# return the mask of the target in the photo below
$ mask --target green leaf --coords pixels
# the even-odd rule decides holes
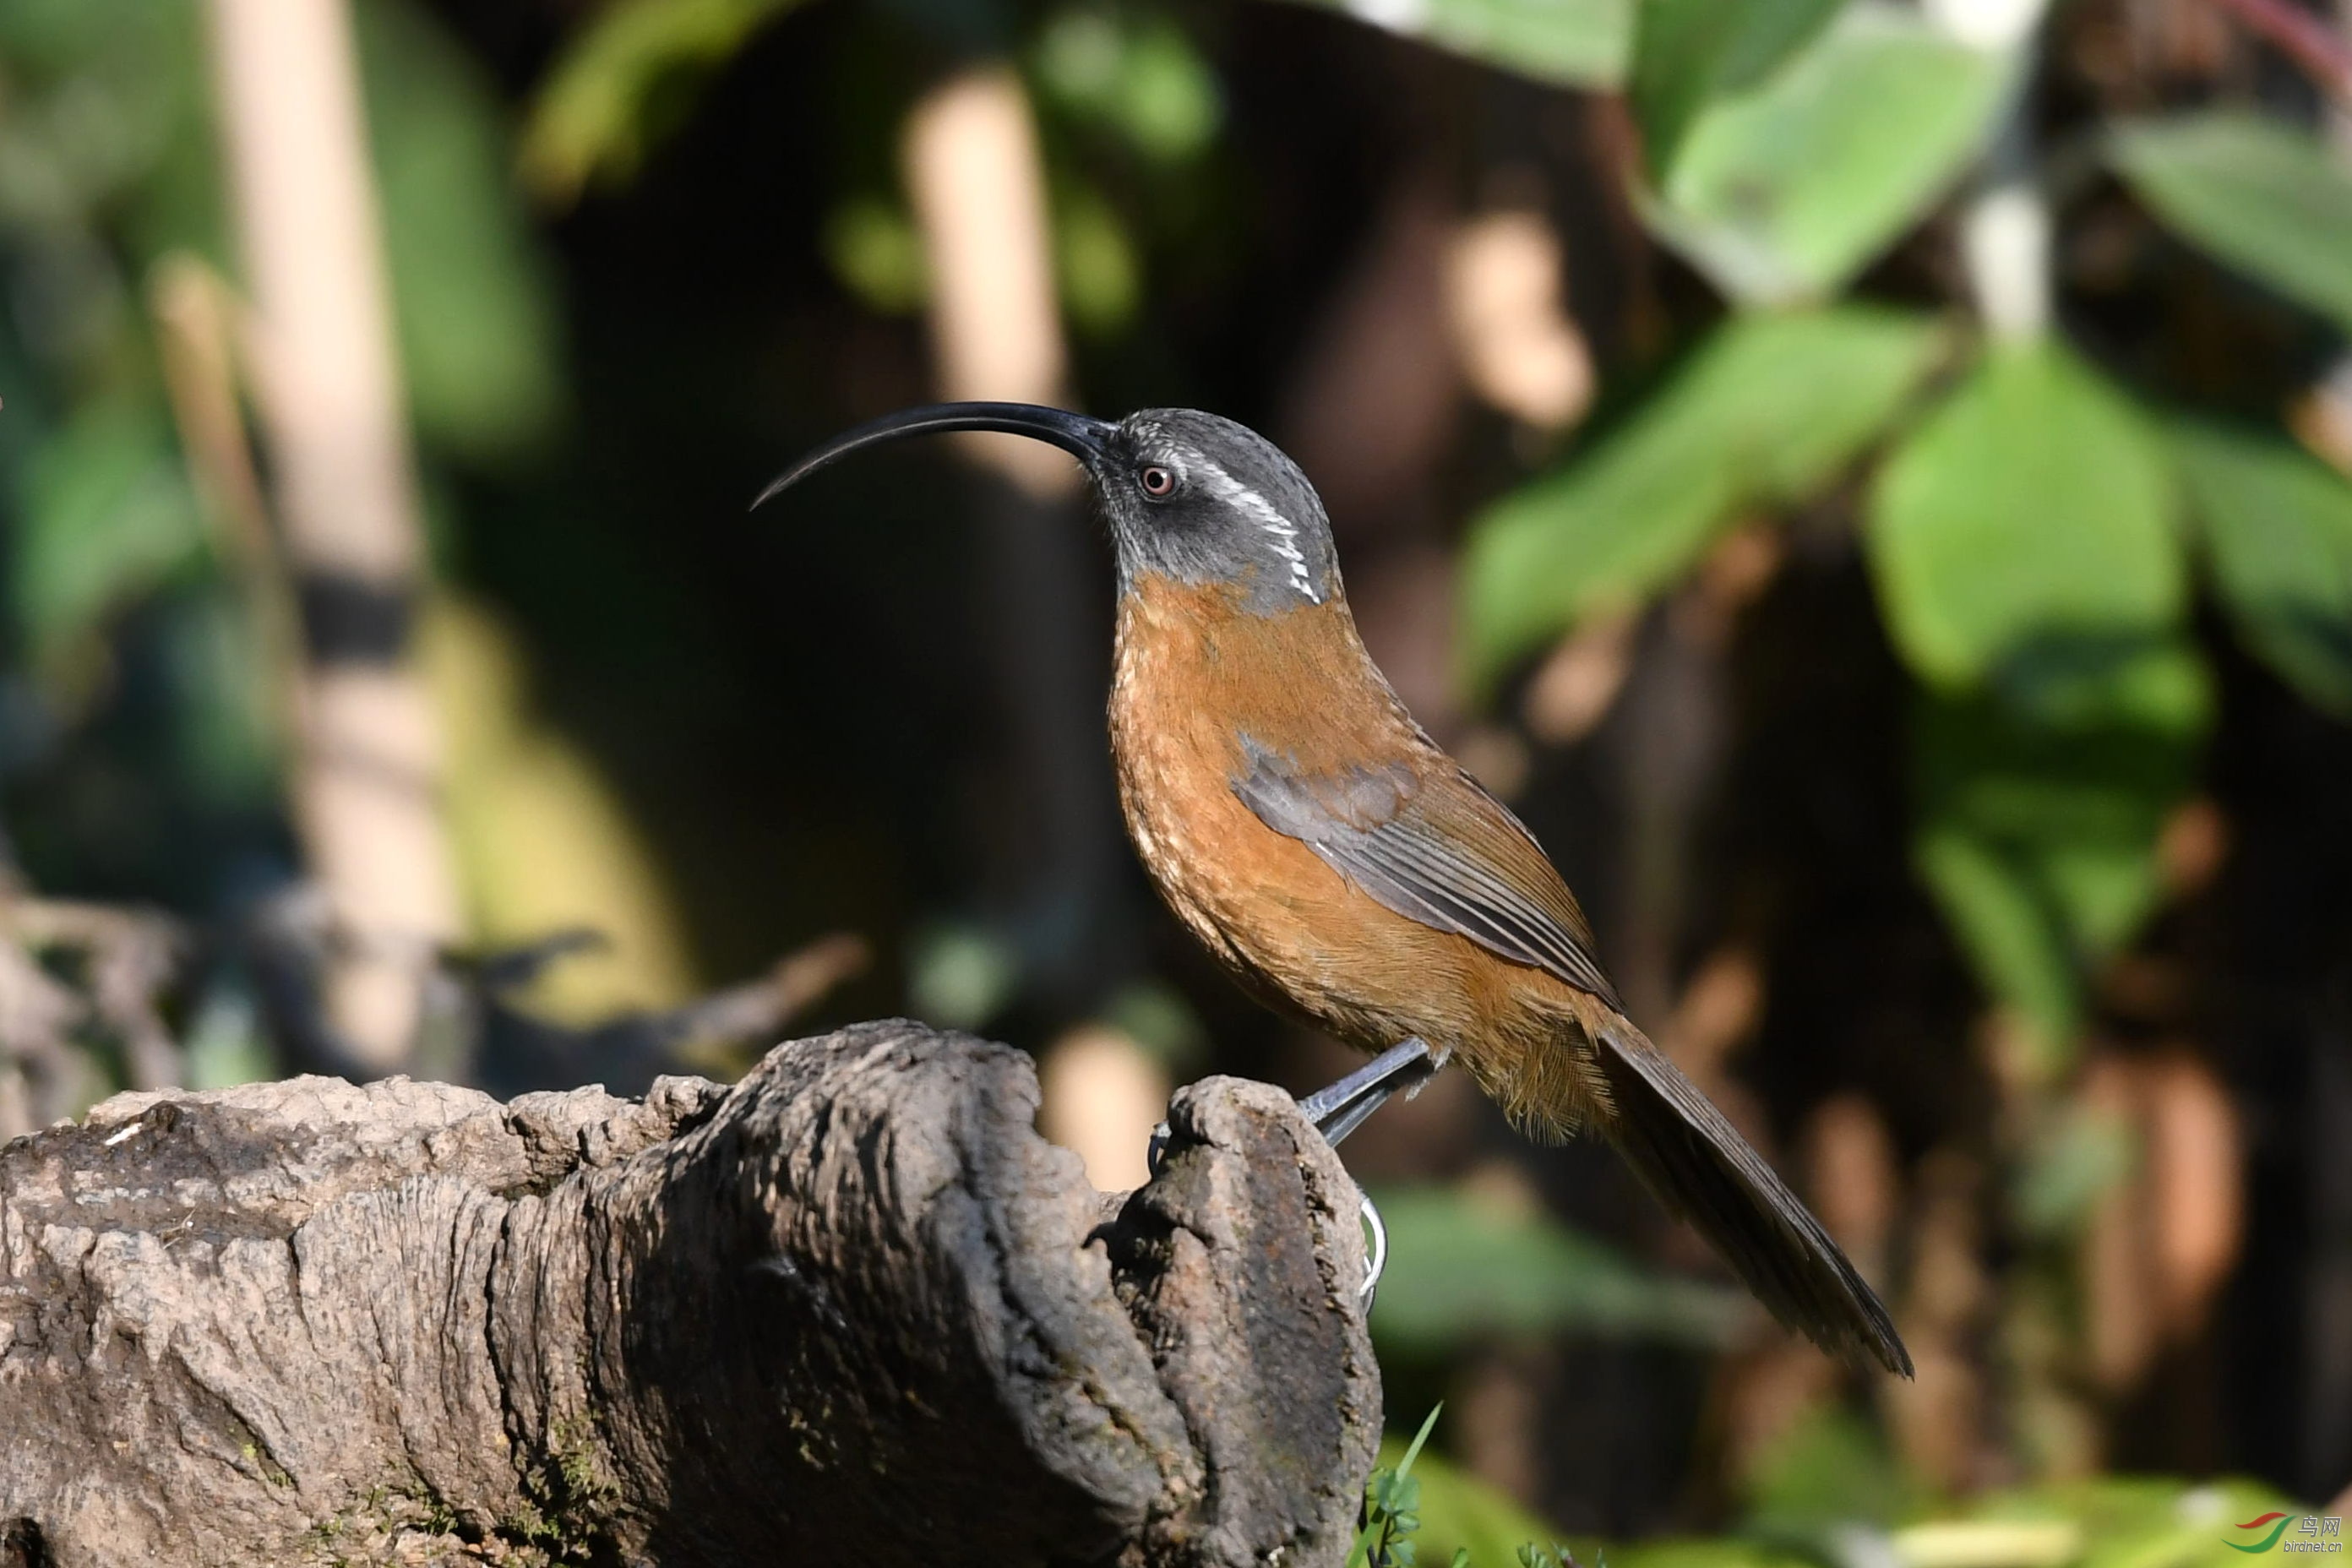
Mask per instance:
[[[383,237],[402,361],[417,428],[426,440],[480,461],[509,456],[547,432],[560,405],[551,268],[537,250],[506,165],[504,129],[494,94],[471,60],[426,15],[405,3],[379,0],[356,11],[368,111],[383,214]]]
[[[1714,100],[1674,144],[1675,156],[1645,213],[1656,234],[1736,300],[1785,304],[1835,293],[1937,201],[1981,146],[2006,97],[2014,65],[2006,56],[1961,45],[1911,12],[1864,0],[1847,8],[1810,47],[1748,89]]]
[[[203,42],[196,8],[140,3],[136,0],[13,0],[0,10],[0,58],[6,70],[5,132],[0,138],[0,216],[13,230],[11,245],[81,227],[128,197],[133,204],[158,164],[203,129],[206,104],[199,98]]]
[[[911,314],[920,310],[929,297],[929,274],[921,237],[904,205],[876,195],[851,197],[826,216],[821,237],[822,248],[835,275],[869,309],[880,314]]]
[[[1498,68],[1562,85],[1612,88],[1623,79],[1631,48],[1636,0],[1314,0],[1324,6]]]
[[[1927,809],[1915,839],[1913,860],[1985,988],[2031,1021],[2045,1051],[2072,1035],[2077,1016],[2078,984],[2062,916],[2036,878],[2035,841],[2013,844],[1974,830],[1959,811]],[[1923,741],[1919,770],[1926,773],[1937,760]]]
[[[18,490],[9,586],[36,664],[51,671],[113,613],[199,554],[205,542],[201,521],[161,412],[144,404],[108,402],[88,405],[31,457]]]
[[[1142,156],[1163,164],[1181,163],[1205,153],[1220,128],[1223,109],[1213,73],[1186,34],[1168,19],[1076,6],[1060,14],[1045,29],[1036,49],[1034,73],[1046,99],[1063,111],[1109,128]]]
[[[1020,955],[1009,941],[997,931],[976,923],[940,922],[915,932],[908,959],[908,996],[913,1012],[923,1019],[947,1027],[976,1027],[986,1023],[1008,1002],[1021,984]]]
[[[2029,1563],[2024,1548],[2040,1544],[2031,1561],[2084,1568],[2199,1568],[2242,1560],[2226,1545],[2248,1538],[2231,1526],[2273,1510],[2297,1510],[2304,1506],[2267,1487],[2236,1479],[2195,1483],[2161,1478],[2101,1477],[1993,1493],[1972,1501],[1958,1520],[1913,1526],[1895,1534],[1896,1552],[1906,1561]],[[2039,1542],[2021,1527],[2042,1525]],[[2053,1525],[2072,1525],[2071,1532],[2050,1530]]]
[[[1643,134],[1645,161],[1654,174],[1671,168],[1685,131],[1711,99],[1757,86],[1826,26],[1846,0],[1747,0],[1737,5],[1717,0],[1641,0],[1637,15],[1629,94]]]
[[[2240,110],[2217,110],[2118,127],[2107,138],[2108,157],[2124,179],[2166,225],[2216,258],[2352,332],[2352,174],[2315,133]]]
[[[1953,690],[2005,679],[2029,700],[2063,701],[2087,664],[2095,675],[2109,647],[2125,656],[2180,623],[2186,603],[2186,568],[2173,522],[2172,488],[2155,440],[2130,403],[2059,342],[1996,343],[1971,374],[1887,460],[1874,489],[1867,540],[1882,606],[1899,652],[1930,686]]]
[[[1412,1473],[1444,1407],[1442,1404],[1432,1408],[1413,1438],[1399,1456],[1391,1459],[1385,1440],[1380,1458],[1365,1485],[1364,1517],[1347,1561],[1349,1568],[1376,1564],[1378,1568],[1411,1568],[1417,1560],[1417,1547],[1409,1538],[1420,1529],[1421,1480]]]
[[[1401,1480],[1409,1476],[1433,1431],[1443,1409],[1442,1403],[1431,1409],[1402,1455],[1394,1467],[1394,1474]]]
[[[536,94],[521,139],[520,163],[526,182],[543,200],[569,205],[589,183],[620,184],[634,176],[650,150],[683,119],[685,109],[704,79],[731,58],[761,27],[797,5],[800,0],[616,0],[595,16],[570,43]]]
[[[2078,1026],[2084,973],[2129,938],[2158,896],[2154,847],[2167,815],[2185,792],[2210,707],[2210,680],[2185,632],[2186,568],[2169,476],[2150,430],[2127,399],[2059,342],[2000,343],[1888,460],[1872,494],[1867,542],[1883,611],[1898,651],[1929,688],[1914,733],[1920,815],[1916,863],[1986,986],[2032,1026],[2038,1045],[2053,1062]]]
[[[1801,503],[1833,481],[1896,416],[1945,352],[1947,338],[1929,319],[1856,306],[1814,313],[1747,315],[1727,322],[1629,419],[1569,465],[1495,503],[1473,523],[1465,561],[1465,655],[1475,681],[1490,681],[1505,663],[1597,610],[1640,602],[1686,570],[1719,531],[1748,508]]]
[[[1920,807],[1915,861],[1984,984],[2030,1023],[2047,1061],[2057,1061],[2079,1021],[2083,974],[2130,938],[2160,890],[2154,851],[2165,820],[2189,789],[2210,709],[2210,680],[2184,636],[2151,638],[2134,658],[2106,659],[2104,677],[2075,690],[2076,703],[2055,717],[2023,711],[2000,695],[1923,699],[1915,729],[1915,767]]]
[[[1117,210],[1088,184],[1073,181],[1056,192],[1053,216],[1055,269],[1062,302],[1074,326],[1089,336],[1103,337],[1115,334],[1133,320],[1143,292],[1140,258]]]
[[[2042,1240],[2073,1242],[2082,1237],[2102,1196],[2128,1176],[2143,1155],[2128,1119],[2111,1110],[2097,1109],[2078,1100],[2063,1105],[2031,1131],[2011,1184],[2011,1211],[2023,1234]]]
[[[2315,705],[2341,718],[2352,719],[2352,482],[2282,436],[2185,420],[2176,426],[2173,449],[2188,489],[2221,603],[2246,645]]]
[[[1391,1262],[1373,1310],[1371,1329],[1381,1345],[1411,1353],[1439,1353],[1477,1337],[1574,1329],[1598,1334],[1703,1345],[1717,1343],[1736,1328],[1747,1310],[1739,1297],[1714,1286],[1652,1275],[1603,1244],[1542,1215],[1515,1215],[1450,1188],[1418,1188],[1386,1192],[1377,1195],[1391,1238]]]

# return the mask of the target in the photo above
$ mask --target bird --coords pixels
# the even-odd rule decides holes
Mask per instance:
[[[1552,1140],[1590,1129],[1617,1151],[1664,1206],[1696,1228],[1773,1315],[1847,1363],[1910,1376],[1913,1365],[1885,1307],[1819,1221],[1695,1084],[1628,1017],[1578,901],[1528,829],[1416,723],[1367,651],[1348,605],[1325,506],[1297,463],[1246,426],[1201,410],[1150,407],[1113,421],[1039,405],[964,402],[910,408],[861,425],[804,456],[761,491],[753,507],[856,451],[918,435],[982,431],[1033,437],[1066,450],[1083,467],[1115,556],[1118,603],[1108,727],[1121,810],[1138,855],[1170,909],[1249,993],[1401,1068],[1457,1064],[1521,1131]]]

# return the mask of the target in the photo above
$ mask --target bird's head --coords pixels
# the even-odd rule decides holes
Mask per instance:
[[[1056,409],[1021,404],[957,403],[913,409],[885,416],[845,434],[803,458],[769,486],[754,505],[856,449],[900,437],[956,431],[994,431],[1025,436],[1060,447],[1081,462],[1113,539],[1123,589],[1153,574],[1190,584],[1221,584],[1236,589],[1243,609],[1264,615],[1331,600],[1341,591],[1328,516],[1314,489],[1290,458],[1253,430],[1216,416],[1191,409],[1144,409],[1114,423]]]

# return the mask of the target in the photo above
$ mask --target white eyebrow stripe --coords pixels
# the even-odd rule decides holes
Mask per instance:
[[[1270,538],[1273,550],[1286,561],[1292,584],[1311,603],[1320,604],[1305,556],[1297,544],[1297,529],[1258,492],[1236,479],[1213,460],[1196,457],[1194,460],[1201,480],[1222,500],[1234,504],[1253,518]]]

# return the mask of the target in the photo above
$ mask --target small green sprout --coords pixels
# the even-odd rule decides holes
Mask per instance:
[[[1360,1530],[1348,1561],[1348,1568],[1418,1568],[1417,1548],[1410,1538],[1419,1528],[1420,1482],[1410,1474],[1444,1406],[1433,1408],[1396,1467],[1376,1468],[1367,1481]],[[1457,1551],[1452,1568],[1466,1568],[1467,1552]]]

